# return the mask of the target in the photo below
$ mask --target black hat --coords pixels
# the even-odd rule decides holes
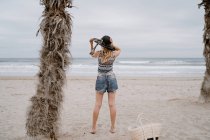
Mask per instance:
[[[102,42],[102,45],[101,43],[102,47],[103,47],[113,51],[114,50],[115,50],[111,44],[112,42],[111,41],[111,37],[110,37],[106,35],[101,38]]]
[[[102,40],[104,45],[110,45],[111,43],[111,37],[110,37],[106,35],[101,38]]]

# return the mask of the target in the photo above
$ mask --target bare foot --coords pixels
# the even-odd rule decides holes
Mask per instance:
[[[90,132],[91,134],[95,134],[96,133],[96,129],[92,129]]]
[[[112,128],[108,131],[110,131],[110,133],[116,133],[116,129],[114,128]]]

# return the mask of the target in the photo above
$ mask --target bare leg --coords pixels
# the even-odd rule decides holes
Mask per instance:
[[[115,97],[115,93],[111,92],[108,94],[108,98],[110,113],[111,123],[111,127],[110,131],[111,133],[115,133],[115,127],[116,113]]]
[[[95,106],[93,112],[93,118],[92,125],[92,129],[91,133],[94,134],[96,133],[96,125],[99,113],[100,109],[102,104],[103,94],[99,93],[96,93],[96,99]]]

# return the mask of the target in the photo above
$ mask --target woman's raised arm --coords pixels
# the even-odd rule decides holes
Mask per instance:
[[[115,50],[113,53],[115,57],[119,56],[120,52],[121,54],[121,49],[118,47],[114,45],[112,46],[116,49]]]
[[[99,56],[99,51],[94,52],[96,51],[94,50],[93,49],[93,43],[96,38],[92,38],[89,40],[91,49],[90,55],[95,58]]]

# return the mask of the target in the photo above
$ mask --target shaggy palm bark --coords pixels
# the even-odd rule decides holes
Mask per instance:
[[[72,8],[72,0],[40,0],[41,5],[45,6],[43,13],[39,31],[41,32],[43,39],[43,43],[42,48],[40,52],[40,70],[37,75],[39,80],[36,93],[31,99],[32,104],[29,109],[27,118],[26,122],[26,126],[27,134],[32,137],[39,136],[44,136],[49,137],[54,140],[57,139],[58,129],[58,123],[60,111],[61,104],[63,100],[63,93],[62,88],[65,83],[66,76],[65,71],[69,66],[71,57],[70,52],[68,48],[70,44],[71,40],[71,16],[65,10],[66,7]]]
[[[206,66],[205,74],[201,89],[201,91],[200,100],[204,102],[209,102],[210,100],[210,0],[203,0],[202,3],[199,4],[199,7],[204,6],[205,11],[205,15],[204,17],[205,21],[204,32],[203,39],[204,45],[204,49],[203,54],[205,58]]]

